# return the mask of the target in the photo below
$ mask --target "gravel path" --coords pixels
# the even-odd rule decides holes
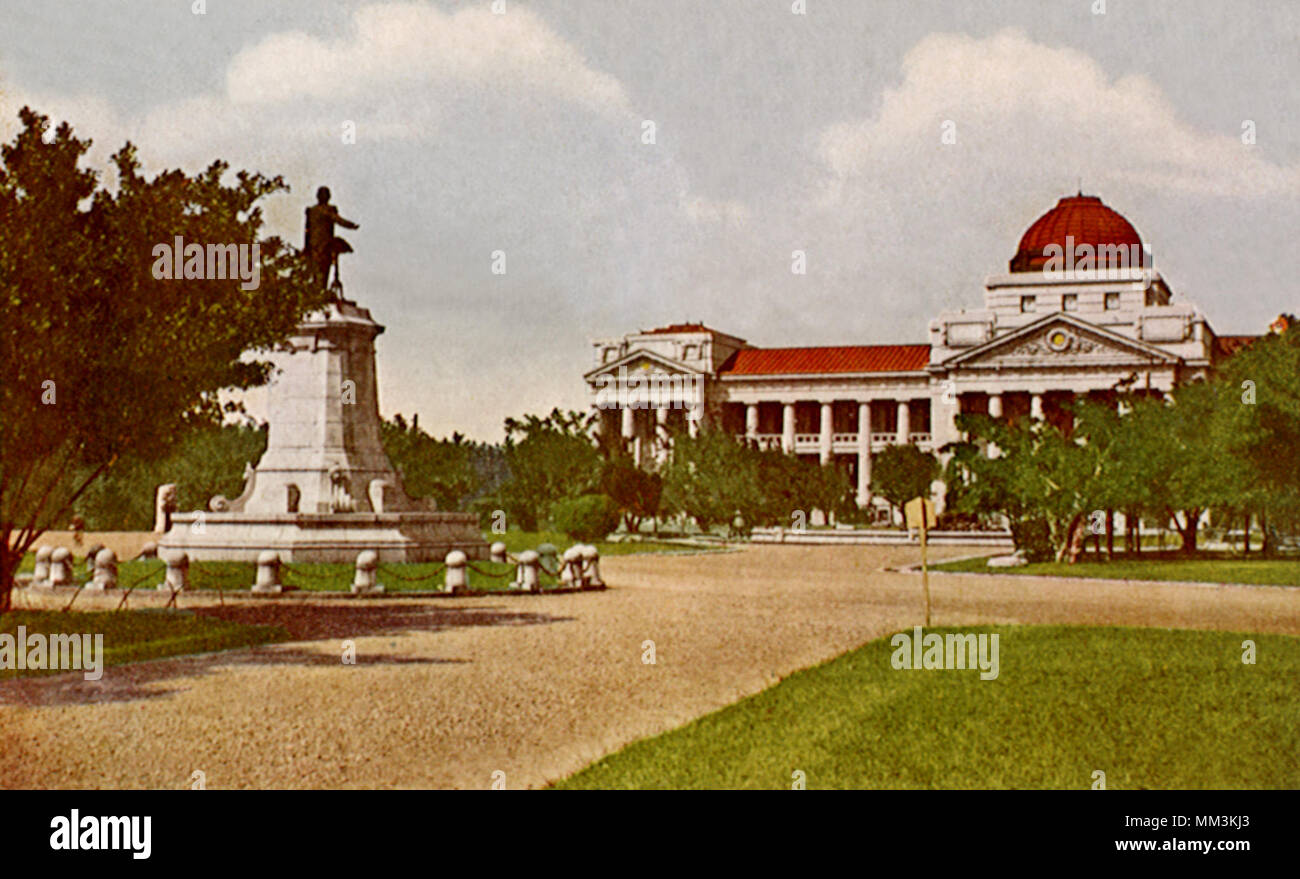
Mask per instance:
[[[623,556],[601,560],[609,592],[558,596],[351,602],[234,602],[202,610],[242,621],[273,621],[293,627],[295,643],[109,668],[100,682],[84,682],[79,674],[0,682],[0,787],[188,787],[194,771],[202,771],[210,788],[490,787],[498,771],[509,788],[536,787],[568,774],[635,739],[659,733],[767,687],[792,671],[815,664],[882,635],[920,623],[920,577],[879,569],[915,559],[915,548],[754,546],[737,553],[673,557]],[[932,577],[936,626],[988,622],[1075,622],[1300,634],[1300,591],[1263,588],[1201,588],[1159,584],[958,575]],[[357,664],[341,664],[342,640],[355,640]],[[933,551],[938,559],[971,553],[968,547]],[[642,663],[646,640],[654,641],[656,664]],[[181,606],[195,608],[200,599],[187,595]],[[140,594],[132,606],[158,599]]]

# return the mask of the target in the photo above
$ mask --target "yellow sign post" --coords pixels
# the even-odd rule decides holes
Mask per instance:
[[[936,522],[933,502],[927,498],[917,497],[907,503],[904,508],[906,526],[910,529],[914,527],[919,529],[922,575],[925,600],[925,627],[930,626],[931,606],[928,578],[927,549],[927,532]]]

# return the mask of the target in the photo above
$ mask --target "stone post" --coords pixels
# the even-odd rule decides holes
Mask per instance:
[[[93,577],[96,557],[101,550],[105,548],[103,544],[99,543],[94,543],[87,549],[84,561],[85,567],[85,574],[88,579]]]
[[[561,586],[577,587],[581,588],[583,581],[581,570],[581,550],[580,545],[574,545],[565,550],[562,557],[563,563],[560,579]]]
[[[824,465],[831,460],[832,450],[833,424],[833,404],[826,402],[821,403],[820,416],[819,455],[820,463]]]
[[[53,550],[50,557],[49,584],[51,588],[76,585],[74,577],[71,552],[65,547],[60,547]]]
[[[281,560],[277,552],[270,550],[259,553],[257,560],[257,571],[255,584],[250,588],[253,593],[281,593],[283,589],[280,579]]]
[[[469,586],[466,554],[459,550],[452,550],[445,558],[446,569],[445,588],[446,593],[463,593],[468,591]]]
[[[377,593],[382,592],[384,587],[377,582],[378,553],[373,550],[364,550],[356,557],[354,581],[350,591],[355,594]]]
[[[788,454],[793,454],[795,450],[795,405],[792,403],[784,403],[783,408],[782,447],[784,452]]]
[[[603,588],[605,585],[601,577],[599,569],[599,552],[595,546],[591,545],[583,546],[582,557],[585,569],[586,586],[590,588]]]
[[[174,553],[167,553],[162,557],[166,567],[165,580],[157,586],[158,591],[176,592],[185,591],[188,587],[188,573],[190,561],[187,553],[183,551],[178,551]]]
[[[506,543],[498,541],[491,544],[490,549],[490,560],[495,563],[506,563],[508,560]]]
[[[94,572],[91,582],[86,588],[93,590],[102,591],[118,588],[118,570],[116,554],[110,548],[103,548],[95,555]]]
[[[539,559],[538,552],[531,550],[526,550],[518,555],[518,564],[517,583],[522,590],[528,592],[540,592],[541,590],[538,566]]]
[[[53,549],[48,546],[41,546],[36,550],[33,577],[29,585],[39,588],[49,587],[50,571],[50,562]]]

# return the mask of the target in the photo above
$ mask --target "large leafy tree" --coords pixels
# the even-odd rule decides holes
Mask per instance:
[[[1296,452],[1300,444],[1300,322],[1288,314],[1281,321],[1284,331],[1263,336],[1235,354],[1221,370],[1222,439],[1225,449],[1219,463],[1229,459],[1245,466],[1238,477],[1237,506],[1244,512],[1254,510],[1267,513],[1276,522],[1286,522],[1293,527],[1300,518],[1300,467],[1295,466]]]
[[[940,475],[941,467],[936,457],[909,443],[890,445],[872,458],[871,491],[884,498],[897,508],[901,508],[909,501],[917,497],[930,497],[931,485]]]
[[[103,187],[96,172],[79,165],[89,146],[65,122],[52,130],[48,118],[24,107],[20,132],[0,149],[0,611],[8,609],[15,568],[43,531],[64,523],[80,495],[127,451],[145,458],[161,456],[190,430],[217,422],[223,411],[217,393],[265,383],[272,365],[261,356],[285,340],[304,314],[323,305],[329,295],[308,282],[297,253],[276,238],[258,238],[263,222],[259,201],[287,188],[284,180],[241,171],[226,185],[228,164],[218,161],[193,177],[175,169],[147,179],[141,172],[135,147],[128,143],[114,155],[116,189]],[[252,290],[239,277],[204,280],[158,280],[153,275],[156,244],[172,244],[178,235],[187,243],[260,246],[260,283]]]
[[[589,413],[553,409],[547,416],[525,415],[522,419],[508,418],[505,422],[506,437],[504,455],[511,476],[499,489],[498,499],[509,519],[525,530],[535,530],[540,519],[546,516],[556,502],[590,493],[598,486],[601,472],[601,459],[591,435],[596,415]]]
[[[220,494],[234,499],[242,491],[245,465],[257,463],[265,449],[267,436],[265,427],[246,422],[217,425],[204,425],[183,436],[166,455],[156,458],[144,458],[135,454],[125,454],[100,478],[91,483],[71,509],[82,518],[88,531],[149,530],[154,526],[154,493],[160,483],[176,483],[178,508],[182,510],[205,509],[211,497]]]
[[[393,419],[381,422],[381,432],[385,450],[392,464],[401,470],[405,490],[413,497],[432,497],[440,510],[463,510],[471,499],[479,493],[485,482],[484,475],[476,465],[476,457],[483,452],[482,447],[455,433],[450,439],[436,440],[414,423],[408,423],[399,412]]]
[[[718,524],[745,533],[763,518],[764,497],[760,489],[759,453],[729,433],[719,429],[705,428],[695,436],[680,435],[676,438],[664,472],[663,505],[669,512],[688,514],[705,532]]]

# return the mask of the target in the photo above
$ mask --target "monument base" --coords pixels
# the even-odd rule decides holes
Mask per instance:
[[[364,550],[375,550],[381,563],[408,563],[441,562],[451,550],[462,550],[470,560],[488,560],[489,548],[479,531],[477,514],[442,512],[287,514],[204,513],[173,513],[171,527],[159,541],[159,552],[183,550],[191,561],[256,561],[260,553],[269,550],[277,552],[284,563],[355,563],[357,555]]]

